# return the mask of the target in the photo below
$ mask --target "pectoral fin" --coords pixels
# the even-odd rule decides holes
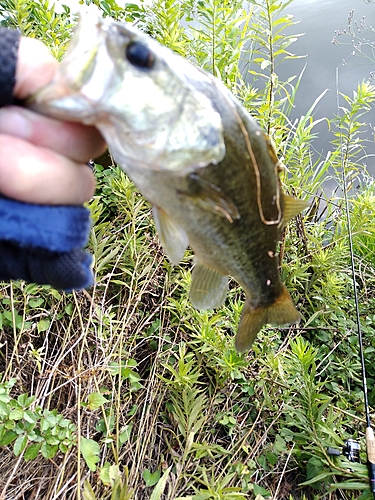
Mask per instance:
[[[161,209],[154,206],[153,209],[153,215],[160,242],[172,263],[176,265],[181,261],[188,245],[188,237],[184,229],[179,226]]]
[[[236,206],[230,198],[223,193],[221,189],[214,184],[202,178],[196,174],[191,174],[189,177],[189,190],[179,192],[179,195],[188,197],[196,204],[202,207],[202,208],[225,218],[231,223],[232,223],[234,219],[239,219],[240,215]]]
[[[220,307],[225,300],[228,288],[228,276],[220,274],[211,268],[199,262],[198,261],[192,272],[192,279],[190,293],[190,300],[192,304],[196,309],[201,310],[211,309]]]
[[[291,324],[299,322],[300,317],[293,303],[289,293],[285,286],[284,286],[281,294],[274,303],[270,305],[256,308],[252,307],[248,300],[244,303],[235,343],[237,351],[242,352],[250,348],[255,340],[257,334],[264,324],[268,323],[278,325]]]
[[[309,206],[309,203],[303,200],[297,199],[287,195],[283,194],[284,207],[283,210],[283,226],[287,225],[293,218]]]

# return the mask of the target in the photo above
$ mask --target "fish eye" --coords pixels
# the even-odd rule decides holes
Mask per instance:
[[[155,60],[154,55],[147,46],[140,42],[131,42],[126,48],[126,56],[129,62],[133,65],[140,68],[151,68],[153,65]]]

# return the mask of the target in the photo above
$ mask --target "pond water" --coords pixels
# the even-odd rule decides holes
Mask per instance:
[[[329,89],[317,106],[315,118],[326,116],[331,119],[337,112],[336,86],[339,92],[352,96],[360,81],[371,79],[371,72],[375,72],[375,61],[358,55],[353,55],[353,39],[358,42],[360,37],[370,41],[375,45],[375,0],[312,0],[295,0],[286,8],[285,13],[291,13],[299,24],[293,27],[294,33],[305,33],[298,41],[291,46],[291,51],[299,55],[306,54],[307,58],[286,61],[280,66],[279,77],[283,79],[294,74],[300,74],[306,63],[306,67],[300,87],[297,93],[293,115],[296,118],[306,113],[317,97],[326,89]],[[339,44],[331,43],[335,35],[335,30],[348,31],[348,14],[354,10],[352,23],[356,20],[359,25],[365,15],[365,29],[358,30],[354,24],[354,32],[358,38],[348,35],[335,36]],[[319,138],[315,143],[315,147],[324,154],[330,149],[329,141],[332,137],[325,124],[318,126]],[[371,126],[375,126],[375,111],[374,109],[364,118],[370,122],[366,136],[369,141],[366,150],[367,154],[375,154],[374,131]],[[375,176],[375,157],[371,156],[365,160],[371,174]],[[362,49],[364,53],[375,58],[375,50],[362,42]],[[370,29],[371,24],[374,28]]]

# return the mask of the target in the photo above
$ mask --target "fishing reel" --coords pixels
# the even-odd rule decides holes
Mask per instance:
[[[370,425],[366,429],[366,438],[367,460],[367,465],[369,477],[369,482],[370,490],[373,494],[373,498],[375,499],[375,444],[374,433]],[[347,439],[344,443],[342,450],[330,447],[327,447],[327,455],[336,456],[344,455],[348,461],[360,463],[360,447],[359,442],[353,439]]]
[[[333,456],[338,456],[343,455],[351,462],[360,462],[360,445],[355,439],[349,439],[345,441],[342,450],[330,447],[327,447],[327,451],[328,455]]]

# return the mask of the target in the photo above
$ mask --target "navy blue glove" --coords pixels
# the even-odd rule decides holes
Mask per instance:
[[[56,288],[68,291],[84,288],[90,286],[94,280],[91,268],[92,257],[82,249],[86,245],[91,224],[89,211],[83,207],[71,206],[45,206],[19,202],[0,195],[0,280],[20,279],[39,284],[49,284]],[[0,28],[0,107],[14,103],[13,92],[18,49],[20,35],[18,31]]]
[[[89,210],[83,207],[63,206],[46,206],[19,202],[0,196],[0,280],[21,279],[31,282],[42,284],[49,284],[56,288],[67,291],[89,287],[93,282],[92,265],[92,256],[81,248],[86,245],[91,223]]]

